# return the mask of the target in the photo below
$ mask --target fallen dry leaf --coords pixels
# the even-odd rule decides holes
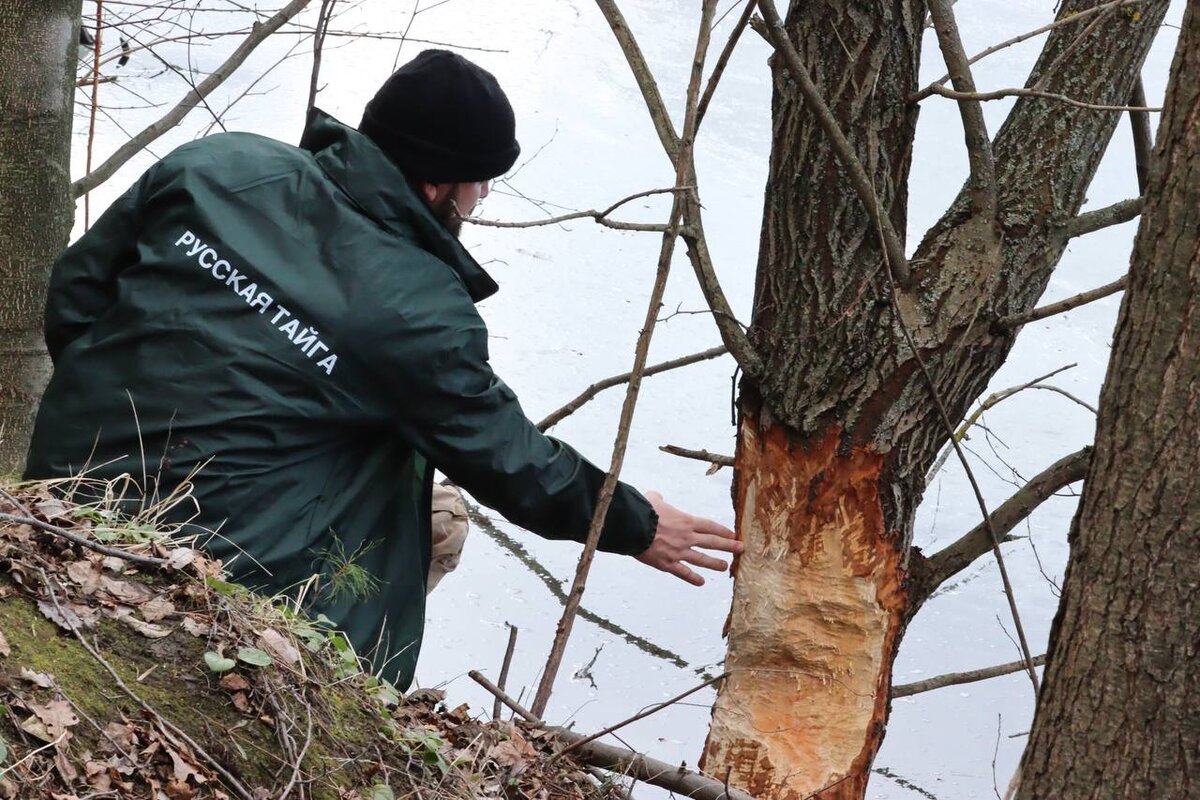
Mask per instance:
[[[228,691],[238,692],[239,691],[246,691],[250,689],[250,685],[246,678],[239,673],[229,672],[224,675],[219,682],[220,687]]]
[[[29,682],[42,688],[51,688],[54,684],[54,680],[52,676],[48,674],[34,671],[28,668],[23,667],[21,670],[21,678]]]
[[[54,700],[43,706],[28,702],[28,707],[42,722],[46,727],[47,731],[55,738],[60,734],[66,732],[67,728],[79,723],[79,719],[76,715],[70,703],[64,700]]]
[[[66,572],[70,579],[81,586],[85,594],[93,594],[100,586],[101,571],[99,565],[89,560],[78,560],[67,565]]]
[[[74,603],[56,606],[51,602],[44,600],[39,600],[37,604],[39,611],[48,619],[64,630],[68,631],[93,628],[99,623],[99,612],[93,608]]]
[[[66,521],[70,521],[70,517],[67,508],[62,501],[56,498],[49,498],[38,502],[35,506],[36,510],[47,520],[52,523],[58,520]]]
[[[527,768],[529,761],[537,756],[537,751],[522,737],[515,730],[510,733],[511,738],[493,745],[488,751],[487,756],[502,767],[508,768],[513,775],[519,774]]]
[[[188,548],[179,548],[171,552],[167,560],[170,567],[176,570],[181,570],[195,561],[198,555],[196,551]]]
[[[175,613],[175,608],[174,604],[163,596],[156,596],[142,604],[140,611],[141,615],[147,622],[156,622]]]
[[[184,615],[182,619],[182,626],[186,632],[196,637],[205,637],[209,635],[213,626],[209,623],[202,622],[189,615]]]
[[[0,631],[0,656],[7,657],[11,655],[11,648],[7,640],[2,631]]]
[[[251,708],[247,695],[243,692],[237,692],[232,695],[231,700],[236,709],[243,713],[249,713]]]
[[[295,666],[300,660],[300,653],[290,640],[274,629],[269,628],[259,632],[258,641],[262,649],[289,666]]]
[[[120,602],[135,605],[139,605],[150,599],[153,595],[152,590],[142,584],[134,582],[117,580],[103,575],[100,580],[100,585],[111,597]]]

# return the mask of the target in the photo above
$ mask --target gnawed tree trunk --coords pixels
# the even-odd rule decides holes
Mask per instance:
[[[42,338],[42,318],[46,284],[52,260],[66,247],[72,224],[74,203],[70,191],[70,157],[75,73],[81,0],[0,0],[0,253],[0,473],[21,469],[35,410],[50,369]]]
[[[766,365],[759,382],[743,384],[735,495],[738,531],[747,548],[737,567],[726,668],[732,674],[719,693],[702,767],[763,798],[861,798],[887,721],[891,669],[906,622],[932,592],[924,556],[910,549],[913,518],[924,488],[924,474],[948,438],[919,365],[891,310],[896,303],[952,419],[960,419],[1004,360],[1013,343],[1013,332],[994,330],[994,319],[1033,307],[1067,243],[1058,226],[1076,214],[1120,115],[1036,98],[1020,99],[994,142],[998,211],[994,217],[974,208],[965,189],[911,258],[912,280],[893,288],[874,226],[778,56],[773,59],[775,124],[751,336]],[[918,2],[876,0],[870,3],[796,2],[785,24],[817,86],[874,182],[883,211],[902,232],[915,112],[904,100],[915,87],[924,5]],[[1162,0],[1107,13],[1075,47],[1084,26],[1065,26],[1052,32],[1028,84],[1095,104],[1125,103],[1168,3]],[[1063,3],[1062,17],[1101,4],[1090,0]]]
[[[1175,59],[1157,146],[1153,156],[1145,210],[1137,238],[1111,362],[1101,398],[1094,460],[1071,533],[1071,553],[1060,608],[1053,627],[1047,672],[1022,770],[1019,798],[1194,797],[1200,794],[1200,681],[1196,650],[1200,637],[1200,413],[1200,105],[1200,8],[1189,2]]]

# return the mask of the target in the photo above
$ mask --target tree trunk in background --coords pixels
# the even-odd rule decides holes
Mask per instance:
[[[81,0],[0,0],[0,253],[0,474],[21,469],[35,410],[50,369],[42,337],[42,319],[46,284],[51,263],[67,244],[72,225],[74,204],[70,190],[70,159],[74,88]]]
[[[892,312],[891,287],[874,226],[780,60],[774,57],[774,129],[751,336],[767,366],[758,384],[744,381],[734,497],[738,531],[747,548],[737,567],[726,666],[731,675],[719,692],[702,767],[761,798],[861,798],[887,721],[891,668],[906,623],[928,595],[920,553],[910,552],[913,517],[924,488],[924,474],[948,438],[931,400],[930,390]],[[1066,245],[1057,226],[1077,213],[1120,115],[1023,97],[994,140],[999,212],[994,220],[974,212],[965,190],[926,236],[911,260],[912,280],[894,298],[953,420],[961,419],[1011,350],[1014,334],[992,330],[995,318],[1034,307]],[[925,5],[907,0],[847,4],[827,1],[794,3],[784,22],[815,82],[864,165],[897,232],[905,231],[906,188],[916,114],[903,98],[914,91]],[[1109,11],[1078,46],[1073,46],[1085,26],[1065,26],[1052,32],[1028,84],[1094,103],[1120,105],[1127,99],[1168,3],[1152,0],[1133,13]],[[1101,4],[1100,0],[1064,2],[1061,17]]]
[[[1200,365],[1200,82],[1200,8],[1189,2],[1173,68],[1141,222],[1100,407],[1095,454],[1070,537],[1071,554],[1060,607],[1052,630],[1047,672],[1023,766],[1019,798],[1194,797],[1200,795],[1200,675],[1197,664],[1200,635]]]

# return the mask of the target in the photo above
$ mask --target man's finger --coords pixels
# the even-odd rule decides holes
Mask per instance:
[[[725,571],[728,565],[725,561],[712,557],[694,550],[689,550],[682,556],[682,560],[700,567],[720,572]]]
[[[710,519],[696,517],[693,524],[694,530],[699,533],[715,535],[727,538],[736,538],[736,533],[720,523]]]
[[[681,562],[674,562],[664,570],[695,586],[702,586],[705,582],[704,578],[686,566]]]
[[[718,535],[706,534],[697,534],[691,543],[693,547],[700,547],[700,548],[738,554],[743,551],[743,544],[735,540]]]

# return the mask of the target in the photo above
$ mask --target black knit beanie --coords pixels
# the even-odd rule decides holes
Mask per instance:
[[[504,174],[515,162],[521,150],[515,138],[515,120],[512,107],[493,75],[462,57],[446,50],[425,50],[394,73],[367,105],[358,129],[374,141],[402,170],[409,180],[443,183],[482,181]]]

